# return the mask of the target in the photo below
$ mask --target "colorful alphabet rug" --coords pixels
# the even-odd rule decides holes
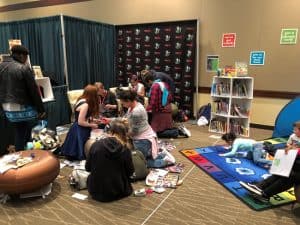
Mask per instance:
[[[261,180],[266,178],[270,175],[267,170],[261,167],[256,166],[252,161],[245,158],[228,158],[219,156],[218,154],[228,152],[223,146],[210,146],[208,147],[199,148],[191,149],[186,149],[179,151],[200,168],[221,184],[228,190],[250,207],[255,210],[263,210],[278,206],[284,204],[290,203],[295,201],[294,191],[291,189],[285,192],[275,195],[271,198],[269,203],[263,203],[251,197],[248,191],[240,185],[239,181],[249,182],[253,182]]]

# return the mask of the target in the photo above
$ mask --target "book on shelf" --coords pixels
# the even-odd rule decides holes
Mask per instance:
[[[240,80],[235,80],[233,84],[233,90],[232,94],[235,96],[243,97],[247,97],[248,96],[248,92],[247,87],[245,83],[246,82],[244,82]]]
[[[226,121],[217,120],[216,118],[211,121],[210,129],[217,132],[222,132],[222,133],[226,132],[226,129],[227,125]]]
[[[245,83],[242,83],[242,96],[248,96],[248,93],[247,88]]]
[[[227,115],[228,113],[228,101],[224,100],[215,100],[213,103],[213,112],[220,114],[224,114]]]
[[[230,91],[230,85],[227,83],[219,82],[221,83],[214,83],[212,84],[212,88],[211,90],[212,94],[217,95],[229,95]]]
[[[233,104],[231,108],[231,115],[235,116],[244,117],[248,117],[250,112],[249,111],[249,110],[245,108],[240,106],[237,104]]]
[[[248,136],[249,134],[249,128],[244,126],[244,125],[239,122],[241,121],[236,120],[232,120],[234,119],[230,120],[229,126],[229,130],[234,133],[238,135]]]

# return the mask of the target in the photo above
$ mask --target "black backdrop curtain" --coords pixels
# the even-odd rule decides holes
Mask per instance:
[[[59,16],[50,17],[10,22],[0,23],[0,53],[5,54],[9,53],[8,39],[20,39],[23,45],[29,49],[30,53],[30,60],[32,65],[40,65],[42,70],[44,70],[46,74],[51,76],[58,84],[62,85],[64,84],[63,63],[63,52],[61,32],[61,25]]]
[[[115,86],[114,60],[115,38],[115,27],[112,25],[105,24],[84,20],[67,16],[64,16],[65,37],[68,69],[69,85],[69,90],[78,89],[82,89],[85,85],[99,81],[103,83],[107,87]]]
[[[116,29],[117,44],[116,48],[116,69],[117,83],[127,86],[128,77],[132,74],[137,74],[144,69],[153,69],[157,71],[164,72],[170,75],[174,79],[176,87],[174,98],[175,103],[181,109],[185,110],[187,115],[192,115],[193,111],[193,98],[194,88],[195,66],[196,37],[197,29],[197,20],[183,21],[160,23],[125,25],[117,26]]]

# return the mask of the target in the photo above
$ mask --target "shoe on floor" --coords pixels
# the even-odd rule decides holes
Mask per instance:
[[[269,203],[269,200],[271,200],[267,197],[263,195],[262,196],[260,195],[254,194],[256,193],[251,193],[251,195],[250,193],[251,197],[255,198],[254,199],[259,201],[263,203]]]
[[[182,124],[178,126],[179,133],[183,135],[183,136],[190,137],[191,137],[191,132]]]
[[[160,152],[165,155],[163,159],[164,161],[168,162],[168,165],[172,165],[175,164],[176,161],[173,155],[165,149],[162,150],[164,151]]]
[[[263,192],[261,188],[259,187],[258,186],[258,185],[251,183],[247,183],[247,185],[257,190],[262,193]]]
[[[242,181],[238,182],[240,183],[240,185],[250,192],[260,196],[264,195],[263,194],[261,190],[262,189],[260,189],[253,184],[252,183],[250,187],[249,184]]]

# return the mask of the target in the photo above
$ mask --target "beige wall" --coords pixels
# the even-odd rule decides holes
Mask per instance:
[[[111,24],[130,24],[182,20],[199,19],[199,39],[200,55],[198,63],[199,67],[199,86],[209,87],[214,74],[206,72],[205,68],[206,56],[212,54],[220,56],[220,66],[233,65],[235,61],[249,61],[250,50],[266,50],[266,59],[265,66],[249,66],[249,74],[255,78],[254,90],[286,91],[299,92],[297,77],[300,70],[299,56],[300,48],[299,44],[293,45],[279,45],[280,32],[282,28],[300,28],[300,0],[294,0],[180,0],[95,0],[86,2],[47,7],[4,13],[0,13],[0,21],[18,20],[62,14],[88,19]],[[255,98],[253,102],[251,121],[256,124],[273,125],[277,114],[288,100],[261,98]],[[235,48],[221,48],[221,39],[222,33],[233,32],[237,33],[237,42]],[[198,106],[210,101],[209,96],[201,93],[198,97]],[[19,0],[9,2],[27,2]]]

